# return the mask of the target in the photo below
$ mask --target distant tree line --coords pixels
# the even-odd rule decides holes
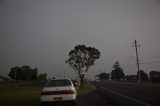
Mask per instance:
[[[110,75],[111,74],[107,73],[103,72],[104,73],[99,73],[101,74],[94,76],[97,78],[101,80],[108,80]]]
[[[137,82],[139,78],[138,74],[138,70],[136,75],[126,75],[126,80],[129,81],[133,82]],[[141,81],[149,81],[149,77],[147,73],[146,74],[143,70],[139,70],[140,74]]]
[[[138,70],[136,75],[125,75],[124,71],[120,66],[119,62],[117,61],[116,61],[113,66],[113,71],[112,69],[111,73],[104,73],[104,72],[99,74],[94,77],[99,78],[99,80],[108,80],[110,78],[113,80],[125,80],[133,82],[137,82],[139,78],[138,77]],[[142,70],[139,70],[141,81],[149,81],[156,82],[160,82],[160,72],[156,71],[150,71],[149,75]]]
[[[30,66],[26,65],[20,67],[16,66],[11,68],[8,75],[10,78],[10,79],[17,80],[29,81],[30,80],[46,80],[47,78],[47,74],[46,73],[42,74],[41,72],[38,76],[38,69],[36,68],[31,68]]]
[[[113,66],[113,71],[112,69],[111,74],[109,73],[104,73],[104,72],[99,74],[99,75],[94,76],[97,78],[97,77],[101,80],[108,80],[110,78],[113,80],[121,80],[125,79],[125,75],[122,68],[121,69],[120,65],[118,61],[116,61]]]
[[[150,80],[153,82],[160,82],[160,72],[156,71],[152,71],[148,74],[150,75]]]

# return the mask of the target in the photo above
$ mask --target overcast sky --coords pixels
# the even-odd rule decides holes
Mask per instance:
[[[0,71],[0,75],[6,76],[12,67],[17,66],[28,65],[33,68],[37,67],[40,73],[48,73],[49,77],[53,76],[58,77],[63,77],[65,69],[67,77],[75,77],[75,72],[64,62],[68,57],[69,51],[79,44],[84,44],[88,46],[96,47],[101,52],[101,56],[99,60],[97,60],[95,66],[91,67],[86,77],[92,78],[100,72],[110,72],[115,61],[119,61],[121,66],[126,74],[136,74],[137,69],[135,64],[136,62],[135,49],[132,42],[136,39],[141,46],[138,50],[141,64],[139,68],[148,73],[152,70],[160,71],[160,48],[160,0],[0,0]]]

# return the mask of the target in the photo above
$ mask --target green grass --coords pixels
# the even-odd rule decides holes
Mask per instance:
[[[89,83],[86,83],[84,89],[83,87],[79,87],[78,91],[77,89],[78,95],[83,95],[92,91],[96,88],[95,87]]]
[[[40,100],[40,94],[42,87],[40,86],[19,86],[16,84],[8,84],[6,85],[0,85],[0,106],[39,106],[41,105]]]
[[[17,82],[19,83],[9,84],[0,84],[0,106],[41,106],[40,97],[40,95],[43,83],[31,82]],[[90,83],[86,83],[84,89],[80,87],[78,90],[78,95],[83,95],[94,90],[94,88]]]

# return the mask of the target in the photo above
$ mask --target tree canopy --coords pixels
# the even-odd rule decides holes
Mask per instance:
[[[10,69],[11,70],[8,75],[11,79],[20,80],[36,80],[37,79],[38,69],[36,68],[33,69],[29,66],[25,65],[21,67],[16,66]]]
[[[96,76],[101,80],[108,80],[109,78],[109,73],[102,72],[104,73],[100,73],[99,75]]]
[[[139,70],[140,74],[141,81],[145,81],[149,79],[147,74],[142,70]],[[138,70],[137,72],[137,78],[138,76]]]
[[[83,80],[85,75],[84,73],[86,73],[88,71],[89,67],[95,64],[95,60],[100,58],[100,54],[99,50],[93,47],[87,47],[84,45],[78,45],[74,47],[74,49],[69,52],[69,57],[65,62],[69,64],[69,66],[71,66],[74,70],[78,72],[78,75],[81,80]]]
[[[160,72],[156,71],[151,71],[149,74],[150,78],[152,82],[160,82]]]

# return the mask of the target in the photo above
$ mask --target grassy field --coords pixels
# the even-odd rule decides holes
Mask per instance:
[[[40,100],[40,94],[42,87],[43,86],[34,85],[34,87],[31,83],[31,85],[27,84],[28,85],[22,84],[23,85],[15,84],[2,84],[4,85],[0,85],[0,106],[39,106],[41,105]]]
[[[82,95],[92,91],[96,88],[95,87],[89,83],[86,83],[84,88],[81,88],[81,87],[76,91],[78,91],[78,95]]]
[[[41,106],[40,97],[41,90],[43,86],[43,84],[38,83],[34,83],[22,82],[21,83],[15,84],[0,84],[0,106]],[[89,92],[93,90],[95,88],[89,83],[86,84],[84,90],[83,88],[79,88],[78,91],[78,95],[82,95]]]

